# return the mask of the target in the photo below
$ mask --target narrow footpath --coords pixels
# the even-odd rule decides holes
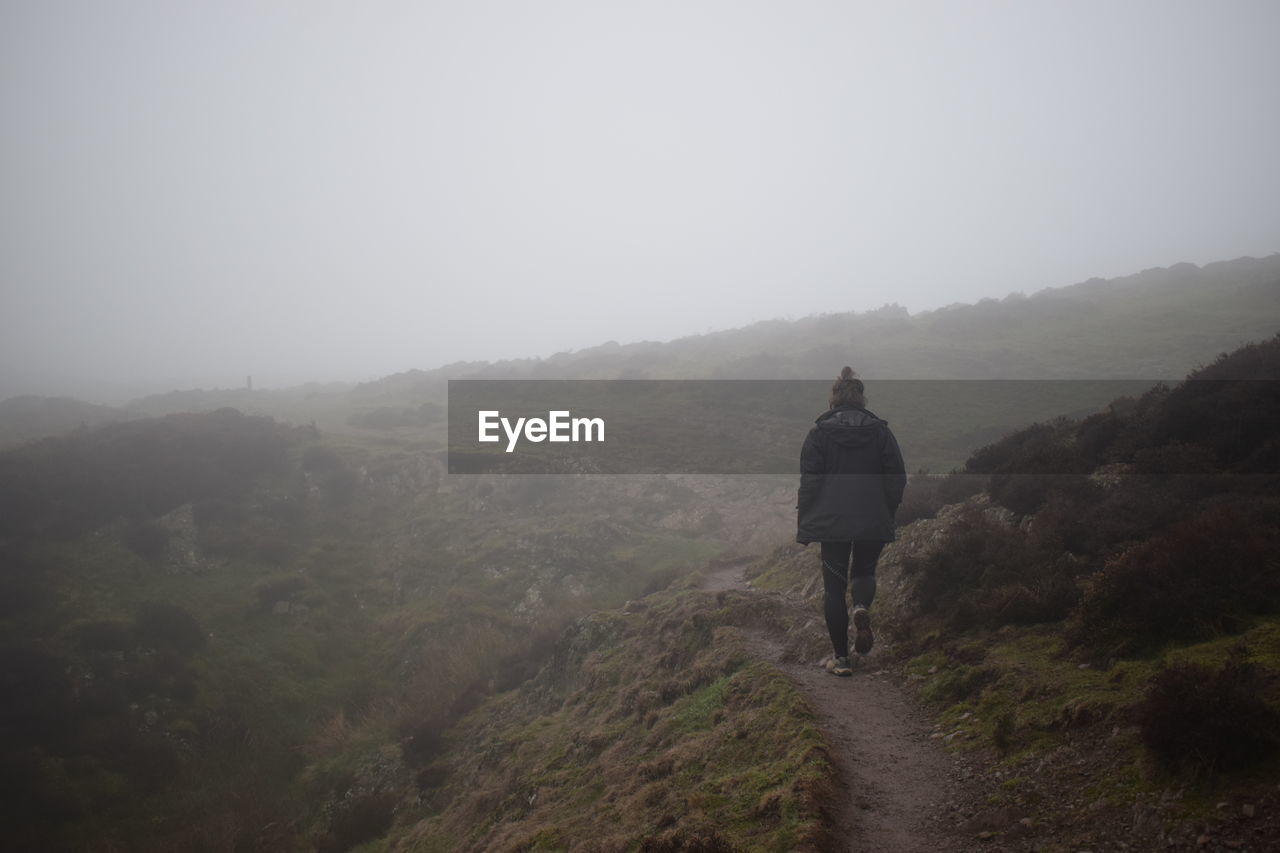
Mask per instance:
[[[835,677],[817,663],[799,664],[785,660],[782,642],[761,632],[751,632],[747,637],[753,652],[778,667],[808,699],[831,749],[841,791],[835,817],[834,836],[848,839],[847,850],[899,853],[976,850],[974,834],[956,830],[956,816],[978,796],[971,773],[941,747],[925,714],[918,708],[913,698],[878,665],[876,653],[853,659],[854,675],[847,678]],[[718,569],[707,576],[701,587],[708,592],[753,591],[743,576],[742,564]]]

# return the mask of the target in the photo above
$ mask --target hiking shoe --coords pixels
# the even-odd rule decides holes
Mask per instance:
[[[864,655],[870,652],[874,644],[874,635],[871,628],[871,622],[868,610],[864,607],[855,607],[852,617],[856,632],[854,644],[854,651],[860,655]]]
[[[838,676],[847,677],[852,675],[852,670],[848,657],[835,657],[832,666],[830,670],[833,674]]]

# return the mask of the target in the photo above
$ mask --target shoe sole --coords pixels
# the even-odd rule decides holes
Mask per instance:
[[[831,673],[839,677],[851,677],[853,673],[851,668],[844,668],[836,667],[831,670]]]
[[[859,610],[854,613],[853,618],[856,634],[854,645],[854,651],[860,655],[864,655],[870,652],[874,644],[874,635],[871,628],[871,622],[869,614],[866,610]]]

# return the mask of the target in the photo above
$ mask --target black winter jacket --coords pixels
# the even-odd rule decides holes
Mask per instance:
[[[894,540],[893,515],[901,502],[906,483],[905,465],[897,442],[885,421],[861,407],[839,407],[821,415],[809,432],[801,452],[801,480],[797,500],[798,522],[797,541],[804,544],[815,541]]]

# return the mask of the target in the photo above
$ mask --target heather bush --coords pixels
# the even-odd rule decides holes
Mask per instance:
[[[1280,383],[1273,381],[1215,381],[1190,378],[1169,394],[1168,402],[1153,425],[1155,435],[1167,439],[1161,444],[1177,442],[1198,445],[1208,450],[1221,467],[1233,468],[1251,455],[1255,448],[1274,439],[1276,423],[1280,423]]]
[[[291,560],[296,550],[298,535],[297,531],[266,514],[244,515],[238,522],[211,523],[200,531],[199,541],[202,548],[210,554],[251,559],[274,565],[285,565]]]
[[[153,654],[143,656],[126,669],[119,671],[118,676],[134,700],[141,701],[153,696],[157,696],[184,701],[193,698],[196,692],[194,677],[179,653],[171,650],[163,650]]]
[[[217,498],[195,502],[192,507],[193,513],[193,519],[198,531],[203,533],[210,528],[222,526],[233,526],[244,522],[250,516],[239,501]]]
[[[57,741],[69,733],[75,713],[72,685],[67,675],[68,661],[28,645],[9,645],[0,647],[0,742],[10,737],[26,742]]]
[[[331,448],[319,445],[313,445],[305,450],[302,456],[302,464],[303,470],[312,473],[322,473],[345,468],[345,464],[340,456]]]
[[[1043,548],[1018,529],[1006,525],[973,508],[957,519],[938,546],[925,555],[904,560],[904,571],[915,578],[915,598],[921,613],[942,615],[955,630],[975,626],[994,627],[1009,624],[1033,624],[1060,619],[1068,613],[1076,598],[1074,575],[1078,569],[1075,561]]]
[[[320,479],[320,486],[323,493],[334,503],[340,506],[344,506],[350,503],[356,493],[360,483],[359,476],[349,469],[343,467],[326,472]]]
[[[939,510],[948,504],[960,502],[982,491],[986,481],[985,477],[957,472],[942,476],[922,473],[911,476],[902,502],[895,516],[897,525],[904,525],[922,518],[934,518]]]
[[[261,473],[284,468],[288,444],[299,436],[298,430],[278,425],[269,418],[245,415],[231,408],[208,413],[183,414],[112,424],[93,431],[46,439],[0,453],[0,538],[24,539],[43,535],[70,538],[120,516],[140,518],[161,516],[183,503],[212,500],[230,500],[242,494]]]
[[[970,473],[988,474],[1013,471],[1020,461],[1050,444],[1059,431],[1053,424],[1037,423],[1010,434],[1001,439],[974,452],[966,463],[965,470]]]
[[[1237,648],[1221,668],[1215,670],[1200,663],[1176,662],[1159,672],[1136,710],[1142,739],[1155,763],[1165,771],[1186,773],[1204,782],[1222,772],[1244,767],[1273,753],[1280,742],[1280,714],[1261,697],[1269,674],[1247,659],[1247,650]]]
[[[259,609],[270,610],[277,602],[294,600],[301,594],[312,587],[312,582],[302,575],[292,574],[264,580],[255,585],[254,591]]]
[[[1086,477],[1080,474],[1044,473],[1002,473],[991,476],[988,492],[994,502],[1020,515],[1030,515],[1036,513],[1056,494],[1063,493],[1085,501],[1096,495],[1097,489]]]
[[[1076,442],[1080,452],[1094,467],[1113,460],[1112,453],[1114,446],[1124,431],[1125,423],[1125,413],[1133,409],[1135,402],[1132,398],[1123,397],[1115,400],[1109,405],[1107,410],[1087,417],[1080,423],[1076,431]]]
[[[389,792],[375,792],[346,797],[334,808],[327,831],[314,840],[317,853],[340,853],[383,835],[391,828],[397,798]]]
[[[1082,448],[1074,439],[1071,423],[1062,418],[1051,423],[1033,424],[975,452],[966,464],[965,472],[990,475],[988,491],[994,501],[1014,512],[1025,515],[1036,512],[1054,491],[1085,493],[1093,488],[1086,477],[1092,467]]]
[[[132,646],[134,641],[132,627],[129,623],[119,620],[96,620],[78,624],[70,631],[76,645],[83,653],[124,651]]]
[[[1277,559],[1280,533],[1269,520],[1280,508],[1274,500],[1264,504],[1226,504],[1203,509],[1130,547],[1108,560],[1103,569],[1087,580],[1083,597],[1067,629],[1070,642],[1105,655],[1130,655],[1153,648],[1167,641],[1192,641],[1239,630],[1251,616],[1280,609],[1280,566]]]
[[[152,562],[160,560],[163,556],[168,545],[170,537],[169,531],[161,525],[152,521],[134,521],[127,526],[122,535],[122,540],[124,544],[140,557]]]
[[[1154,473],[1193,473],[1197,471],[1232,471],[1238,473],[1276,473],[1280,448],[1280,381],[1280,336],[1259,344],[1251,344],[1190,374],[1184,382],[1172,388],[1160,384],[1135,401],[1118,399],[1106,413],[1086,419],[1078,431],[1079,444],[1096,463],[1111,461],[1137,462]]]
[[[169,603],[149,602],[141,605],[135,618],[135,632],[140,642],[161,649],[168,649],[188,655],[205,643],[205,634],[195,618],[183,608]]]
[[[146,731],[132,731],[121,727],[114,740],[101,739],[96,745],[96,752],[105,758],[114,769],[122,772],[143,791],[155,792],[173,784],[181,768],[182,761],[176,744],[160,730]]]
[[[1201,380],[1235,380],[1268,381],[1280,380],[1280,333],[1266,341],[1250,343],[1229,354],[1223,353],[1210,365],[1197,369],[1189,378]]]
[[[1146,538],[1152,530],[1167,526],[1184,514],[1196,488],[1195,484],[1182,477],[1175,483],[1150,477],[1125,475],[1122,482],[1111,488],[1094,487],[1080,490],[1051,492],[1031,522],[1030,536],[1045,549],[1060,550],[1078,557],[1099,562],[1125,544]]]

